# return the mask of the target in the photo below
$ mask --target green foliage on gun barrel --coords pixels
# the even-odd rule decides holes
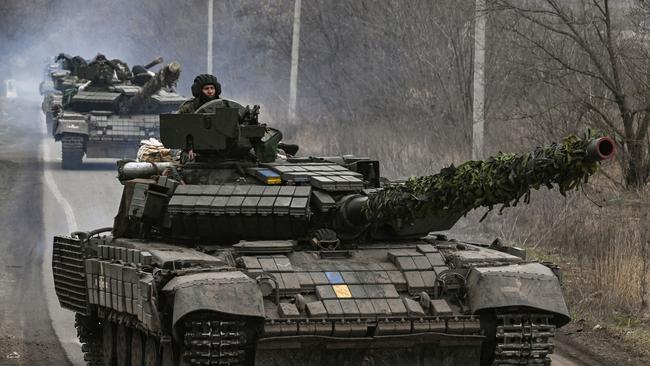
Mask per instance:
[[[589,130],[582,138],[574,135],[566,137],[562,143],[556,143],[522,154],[504,153],[479,161],[468,161],[456,167],[452,165],[434,175],[411,178],[404,184],[387,187],[370,196],[364,208],[365,216],[375,224],[390,223],[397,227],[407,225],[416,219],[445,212],[457,212],[465,214],[475,208],[486,207],[491,210],[497,205],[502,205],[500,212],[506,207],[515,206],[523,198],[525,204],[529,202],[531,189],[538,189],[544,185],[550,189],[556,186],[563,196],[569,190],[578,189],[580,182],[587,182],[588,177],[595,173],[599,164],[587,155],[587,146],[598,136]]]

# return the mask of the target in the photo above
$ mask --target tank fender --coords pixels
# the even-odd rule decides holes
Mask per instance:
[[[196,311],[213,311],[231,315],[263,318],[265,314],[262,293],[256,281],[239,271],[229,271],[227,272],[204,272],[175,277],[168,282],[163,288],[163,292],[172,295],[174,306],[172,320],[173,329],[176,329],[177,322],[186,315]]]
[[[68,133],[81,135],[88,136],[89,132],[88,124],[83,120],[70,120],[60,119],[57,124],[55,132],[55,136],[60,137],[64,133]]]
[[[548,267],[539,263],[526,263],[503,266],[485,267],[475,267],[470,270],[466,281],[470,308],[473,314],[488,309],[512,307],[526,307],[556,314],[556,320],[558,327],[570,322],[570,317],[559,280]]]

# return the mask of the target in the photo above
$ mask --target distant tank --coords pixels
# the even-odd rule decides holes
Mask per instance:
[[[82,347],[89,365],[444,365],[549,365],[555,329],[570,321],[557,266],[528,260],[524,250],[496,241],[490,245],[458,241],[432,232],[450,229],[460,217],[473,208],[515,204],[539,186],[557,187],[561,192],[571,189],[595,172],[600,161],[614,155],[614,142],[606,137],[569,137],[563,142],[522,154],[505,154],[444,169],[439,173],[398,183],[380,179],[379,161],[350,156],[328,157],[297,157],[298,146],[283,143],[281,132],[258,122],[258,111],[227,100],[216,100],[201,107],[196,114],[167,114],[161,116],[161,139],[165,146],[179,152],[177,160],[152,162],[119,161],[118,177],[125,187],[113,227],[54,237],[53,265],[55,288],[62,306],[75,312]]]
[[[108,60],[100,54],[95,59],[86,65],[81,65],[73,78],[59,78],[62,102],[55,109],[52,129],[55,140],[62,142],[62,168],[67,169],[77,169],[81,167],[84,155],[90,158],[122,158],[135,155],[142,139],[159,136],[159,122],[158,115],[176,110],[186,99],[172,90],[180,75],[180,65],[174,61],[153,74],[147,69],[163,62],[161,57],[144,66],[135,66],[133,73],[125,63],[119,60]]]
[[[55,88],[55,79],[56,77],[68,75],[70,71],[65,71],[62,69],[62,65],[58,57],[56,58],[53,57],[48,59],[48,61],[44,69],[43,76],[43,80],[39,85],[39,93],[43,96],[42,109],[45,116],[47,124],[50,130],[53,119],[52,107],[56,104],[61,104],[61,91]]]
[[[43,79],[39,85],[39,94],[44,96],[55,91],[53,82],[51,77],[52,73],[61,70],[61,65],[53,58],[48,58],[43,73]]]

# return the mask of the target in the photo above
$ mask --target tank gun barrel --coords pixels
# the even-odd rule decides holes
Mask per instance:
[[[615,145],[612,139],[608,137],[601,137],[593,139],[589,142],[586,148],[586,160],[591,161],[600,161],[607,160],[614,156],[615,152]]]
[[[180,76],[181,69],[180,64],[174,61],[161,69],[148,81],[142,86],[142,89],[126,102],[124,109],[128,111],[133,109],[144,103],[145,101],[164,87],[170,87],[176,83]]]
[[[163,57],[160,56],[143,66],[145,69],[149,69],[152,67],[162,63],[163,61]]]
[[[501,210],[507,207],[516,205],[523,196],[525,204],[529,201],[531,189],[538,189],[543,186],[550,188],[557,187],[563,195],[570,190],[575,189],[597,171],[598,162],[609,159],[615,155],[615,144],[610,137],[595,137],[589,132],[585,137],[569,136],[560,144],[555,143],[545,147],[538,147],[533,151],[520,154],[501,153],[483,160],[465,162],[457,167],[451,166],[434,175],[411,178],[403,184],[386,187],[366,196],[356,195],[344,199],[339,209],[337,221],[339,227],[346,227],[351,230],[355,227],[371,225],[389,225],[398,230],[421,219],[429,220],[455,217],[455,220],[475,208],[486,207],[491,210],[496,205],[502,205]]]

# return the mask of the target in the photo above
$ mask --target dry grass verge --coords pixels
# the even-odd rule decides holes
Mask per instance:
[[[483,224],[475,225],[482,212],[473,213],[466,219],[465,230],[481,231],[513,241],[527,248],[530,258],[558,263],[563,271],[566,299],[574,320],[570,328],[575,332],[591,332],[592,339],[596,331],[599,338],[607,338],[644,360],[650,360],[650,311],[647,306],[649,286],[646,260],[650,255],[647,240],[647,232],[650,192],[624,193],[611,187],[590,187],[585,188],[589,193],[573,192],[566,197],[550,191],[535,192],[530,205],[506,210],[502,215],[492,214]]]

